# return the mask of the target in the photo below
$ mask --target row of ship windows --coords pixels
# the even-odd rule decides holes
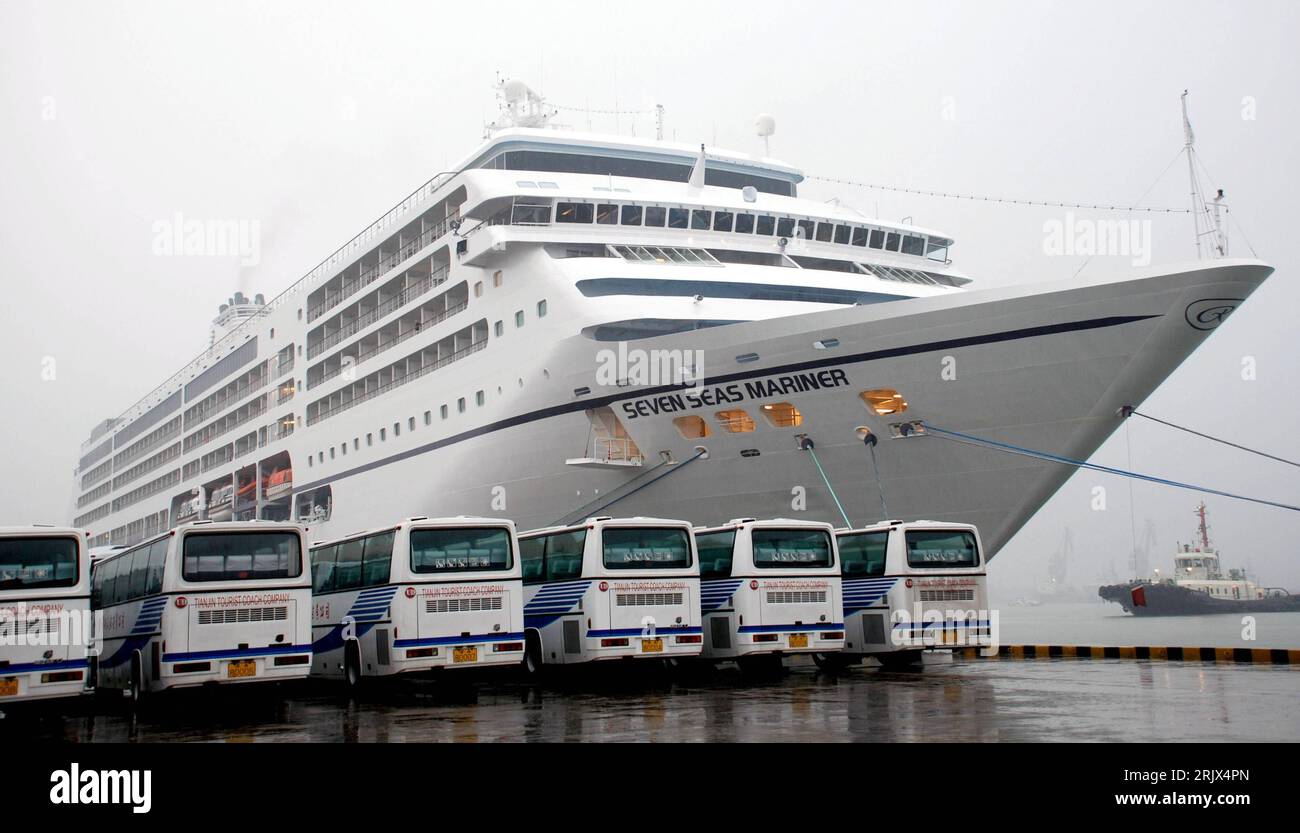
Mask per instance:
[[[884,229],[800,218],[732,211],[607,203],[559,202],[554,206],[554,222],[561,224],[595,224],[649,227],[795,238],[869,248],[945,261],[951,240]],[[512,224],[550,224],[552,207],[548,204],[517,204],[513,207]]]
[[[860,393],[859,397],[868,410],[879,416],[898,414],[906,410],[909,404],[895,389],[875,389]],[[786,428],[802,426],[805,417],[794,404],[789,402],[764,403],[759,411],[770,426],[776,428]],[[713,417],[725,433],[748,433],[756,430],[757,422],[744,408],[718,410]],[[697,415],[674,417],[673,424],[684,439],[698,439],[710,437],[714,431],[705,418]]]
[[[337,446],[332,446],[326,451],[319,451],[314,455],[309,455],[307,459],[309,467],[318,463],[323,464],[327,455],[332,460],[339,456],[347,456],[349,444],[345,441]],[[544,318],[547,314],[547,300],[543,299],[536,302],[537,318]],[[474,397],[476,406],[484,406],[486,399],[485,390],[477,390]],[[515,312],[515,327],[520,328],[525,325],[525,314],[523,310]],[[444,420],[450,418],[450,404],[442,404],[439,409],[439,417]],[[461,396],[456,403],[457,413],[464,413],[467,409],[467,399]],[[505,327],[504,321],[498,320],[494,326],[494,332],[497,337],[503,336]],[[430,426],[433,421],[433,412],[427,409],[423,415],[424,426]],[[392,434],[394,438],[401,436],[402,426],[400,422],[394,422],[392,428]],[[408,431],[416,431],[417,421],[414,415],[407,420]],[[374,432],[368,432],[365,436],[366,446],[371,448],[374,444]],[[380,442],[386,442],[388,435],[388,428],[380,428],[378,434]],[[352,444],[353,452],[360,449],[360,437],[354,437]]]

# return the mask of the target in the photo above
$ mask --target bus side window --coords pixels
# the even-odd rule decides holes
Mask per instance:
[[[541,537],[519,540],[522,575],[524,583],[541,583],[544,579],[544,548],[546,539]]]
[[[335,560],[337,552],[337,546],[332,545],[325,547],[321,547],[312,551],[312,563],[313,593],[318,594],[332,592],[335,588]]]
[[[339,544],[335,572],[336,590],[342,590],[353,589],[361,586],[364,539],[357,539]]]
[[[149,552],[149,547],[142,547],[135,550],[131,557],[132,564],[128,589],[129,598],[136,599],[144,596],[147,583]]]
[[[145,595],[155,595],[162,592],[164,567],[169,538],[163,538],[153,543],[149,550]]]
[[[120,603],[121,599],[117,592],[117,577],[124,558],[118,556],[100,567],[103,573],[103,603],[106,608]]]
[[[700,562],[701,578],[727,577],[731,575],[736,532],[732,530],[695,536]]]
[[[388,583],[395,533],[390,531],[368,537],[365,541],[362,582],[363,586],[383,585]]]
[[[546,578],[547,582],[576,578],[581,575],[583,555],[586,533],[585,529],[573,532],[561,533],[547,537],[547,545],[545,561]]]
[[[102,590],[104,573],[101,565],[92,565],[91,609],[100,609],[102,606]]]

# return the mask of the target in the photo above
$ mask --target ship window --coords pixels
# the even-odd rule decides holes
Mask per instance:
[[[852,234],[851,244],[855,246],[866,246],[868,235],[869,230],[864,227],[853,227]]]
[[[474,297],[481,297],[483,293],[483,283],[480,281],[474,283]]]
[[[596,224],[616,224],[618,221],[618,206],[614,204],[598,204],[596,211]]]
[[[379,431],[380,441],[382,442],[386,441],[386,436],[387,434],[386,429],[382,428]]]
[[[463,397],[458,399],[457,403],[458,411],[459,413],[463,413],[466,409],[466,401]]]
[[[931,259],[941,262],[947,261],[947,250],[952,241],[944,238],[927,238],[926,245],[926,256]]]
[[[902,253],[910,255],[920,256],[924,254],[924,238],[918,236],[906,235],[902,241]]]
[[[330,459],[333,460],[336,456],[336,449],[332,446],[329,450]]]
[[[556,217],[556,223],[591,223],[594,215],[594,207],[587,203],[570,203],[562,202],[557,204]]]
[[[691,229],[696,230],[710,230],[711,211],[697,209],[692,211]]]
[[[653,207],[646,207],[644,213],[644,226],[663,227],[665,224],[667,212],[664,207],[651,206]]]
[[[621,209],[620,223],[624,225],[634,225],[639,226],[642,222],[642,207],[637,205],[624,205]]]
[[[813,239],[815,224],[812,220],[798,220],[799,233],[795,236],[800,236],[806,240]]]
[[[820,242],[831,242],[834,234],[834,227],[832,223],[821,222],[816,224],[815,239]]]
[[[756,426],[754,420],[742,409],[719,410],[715,415],[723,430],[732,433],[744,433],[753,432]]]
[[[393,426],[393,432],[395,437],[400,436],[401,429],[400,422],[395,422]]]
[[[325,452],[322,451],[318,452],[318,462],[322,464],[323,464],[324,460],[324,453]]]
[[[520,310],[515,313],[515,326],[518,328],[524,326],[525,319],[523,310]]]
[[[359,450],[359,438],[354,438],[353,443],[353,447],[354,451]]]
[[[886,245],[885,247],[887,251],[895,252],[899,251],[899,246],[901,239],[901,234],[894,232],[888,232],[886,239]]]
[[[689,210],[682,208],[671,208],[668,212],[668,227],[678,229],[684,229],[688,227],[689,221]]]
[[[769,215],[758,215],[756,222],[756,233],[760,235],[765,235],[770,236],[774,234],[775,226],[775,218]]]
[[[408,417],[408,430],[414,431],[416,427],[416,421],[414,417]]]
[[[368,447],[373,445],[373,434],[368,432],[366,436],[367,440],[367,445]]]
[[[715,231],[728,232],[732,231],[735,216],[732,212],[716,211],[713,218],[713,227]]]
[[[834,242],[838,244],[849,244],[850,240],[851,228],[845,225],[836,225],[834,231]]]
[[[885,237],[885,232],[880,229],[871,229],[870,242],[869,244],[871,248],[877,249],[881,249],[884,247]]]
[[[496,270],[493,274],[492,284],[494,288],[502,286],[503,280],[503,274],[501,270]]]
[[[673,422],[679,433],[684,439],[708,438],[711,434],[711,429],[701,416],[683,416],[674,418]]]
[[[308,463],[309,467],[313,467],[313,458],[310,456],[308,456]]]
[[[504,330],[504,321],[499,320],[494,323],[494,333],[497,338],[503,336]]]
[[[751,234],[754,230],[754,215],[746,213],[738,213],[735,218],[735,223],[734,232],[742,234]]]
[[[448,417],[449,409],[447,404],[440,405],[440,418],[445,419]]]
[[[794,230],[794,220],[791,218],[780,218],[777,222],[776,227],[778,236],[789,238],[793,236]]]
[[[791,403],[787,402],[768,403],[762,406],[762,412],[764,417],[772,427],[783,428],[800,426],[804,421],[801,412]]]
[[[547,301],[543,299],[537,302],[537,318],[544,318],[547,313]]]
[[[485,392],[482,390],[478,390],[475,395],[476,405],[481,406],[485,404]]]
[[[424,413],[424,423],[427,427],[431,424],[432,418],[432,412],[427,410]]]
[[[893,389],[873,389],[861,393],[860,398],[869,410],[878,415],[890,415],[904,412],[908,406],[902,395]]]

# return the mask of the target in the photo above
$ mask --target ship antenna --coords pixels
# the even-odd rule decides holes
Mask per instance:
[[[1199,505],[1195,513],[1199,519],[1198,531],[1201,541],[1203,551],[1208,552],[1211,548],[1210,541],[1208,537],[1207,510],[1203,500]]]

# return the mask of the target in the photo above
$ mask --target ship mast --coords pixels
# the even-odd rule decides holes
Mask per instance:
[[[1222,221],[1228,207],[1223,203],[1224,191],[1220,188],[1211,202],[1205,202],[1198,175],[1194,145],[1195,139],[1188,113],[1187,100],[1188,90],[1181,94],[1181,102],[1184,133],[1184,152],[1187,158],[1190,189],[1191,211],[1198,259],[1226,257],[1228,252],[1228,240]]]
[[[1207,509],[1205,503],[1201,502],[1195,512],[1199,519],[1198,528],[1202,551],[1207,552],[1211,551],[1211,545],[1208,536]]]

